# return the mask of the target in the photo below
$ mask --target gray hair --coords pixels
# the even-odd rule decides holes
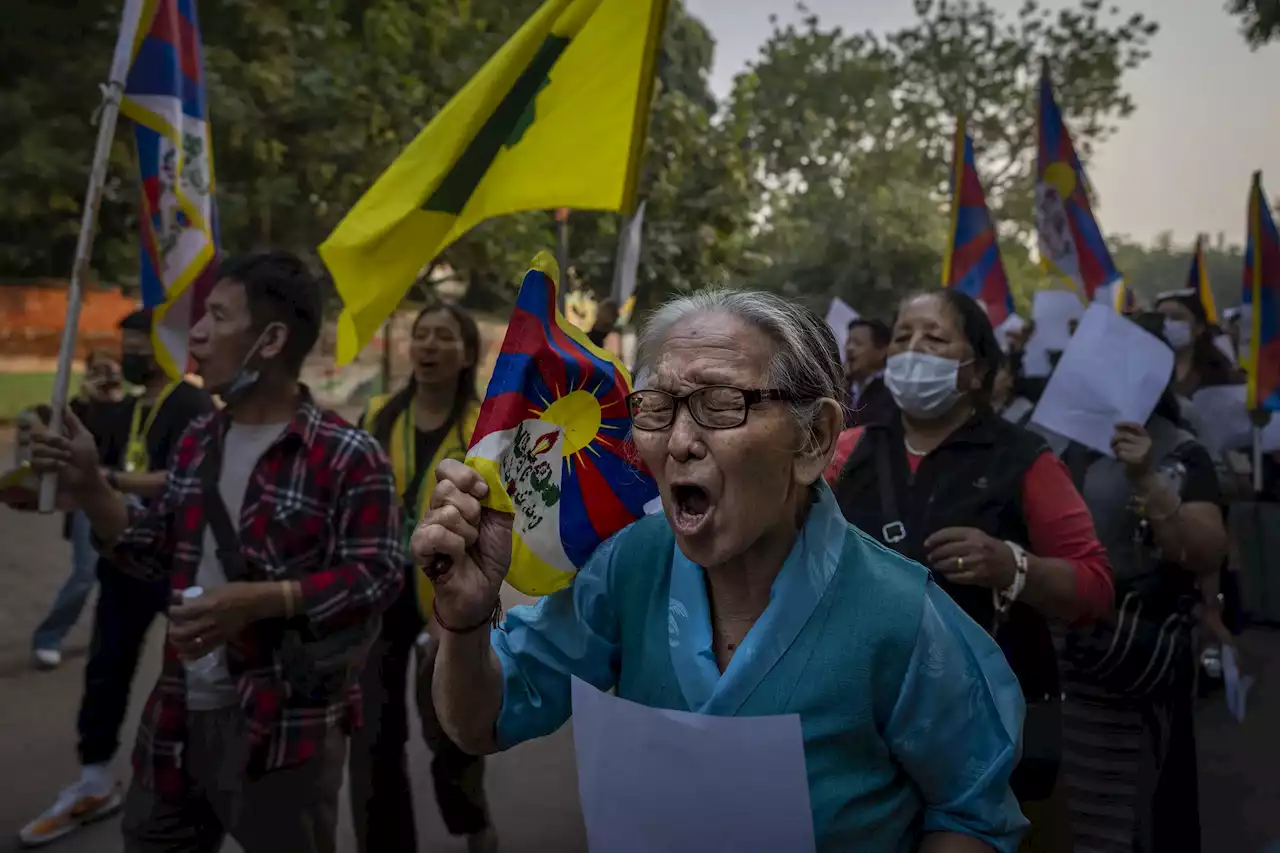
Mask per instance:
[[[819,399],[828,398],[843,404],[845,397],[843,373],[835,337],[829,325],[809,309],[768,292],[708,289],[673,298],[665,303],[648,317],[638,337],[636,361],[636,388],[644,387],[652,375],[658,357],[672,328],[683,319],[700,314],[723,314],[737,318],[763,331],[775,343],[774,353],[762,379],[768,387],[788,390],[797,398],[791,405],[791,414],[806,436],[812,437],[821,409]]]

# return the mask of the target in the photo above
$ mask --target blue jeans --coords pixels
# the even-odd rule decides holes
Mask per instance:
[[[77,512],[70,516],[70,540],[72,548],[72,571],[60,590],[50,611],[34,632],[32,645],[35,650],[60,650],[64,638],[75,624],[96,582],[96,566],[98,555],[92,544],[90,522],[83,513]]]

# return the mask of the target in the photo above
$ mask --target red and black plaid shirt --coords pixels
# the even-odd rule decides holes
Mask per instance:
[[[399,502],[391,466],[373,438],[331,413],[320,410],[306,394],[291,424],[258,460],[248,484],[240,516],[239,538],[250,581],[298,580],[303,594],[298,617],[312,635],[320,637],[374,619],[396,599],[404,579]],[[278,639],[280,625],[251,627],[227,647],[227,666],[237,686],[252,745],[250,770],[262,772],[307,761],[322,745],[328,731],[338,725],[350,731],[361,724],[359,689],[354,676],[340,695],[300,697],[283,681]],[[131,524],[112,548],[112,558],[122,570],[146,578],[168,578],[175,590],[194,585],[206,526],[199,469],[210,441],[222,439],[230,422],[225,412],[199,418],[186,430],[172,455],[164,495],[148,509],[131,506]],[[166,797],[182,797],[187,783],[182,763],[187,718],[185,670],[172,644],[166,643],[162,673],[143,714],[133,758],[135,771],[143,785]]]

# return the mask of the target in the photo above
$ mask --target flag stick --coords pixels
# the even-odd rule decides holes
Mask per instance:
[[[1262,441],[1263,427],[1255,423],[1252,428],[1253,442],[1252,464],[1253,484],[1255,496],[1259,495],[1263,492],[1262,447]]]
[[[50,430],[57,435],[63,428],[63,413],[67,403],[70,375],[75,353],[83,285],[90,263],[97,221],[120,104],[132,55],[132,48],[141,18],[142,0],[126,0],[107,84],[102,87],[102,101],[98,118],[98,132],[82,214],[82,219],[68,291],[67,317],[61,341],[52,397]],[[40,478],[39,511],[48,514],[54,510],[56,497],[56,474],[48,473]]]
[[[569,229],[568,225],[569,209],[562,208],[557,211],[557,247],[556,260],[559,267],[561,281],[557,282],[558,307],[562,314],[565,309],[568,286],[569,264]]]

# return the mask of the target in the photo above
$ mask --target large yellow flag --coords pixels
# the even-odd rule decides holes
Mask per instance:
[[[656,57],[668,0],[548,0],[441,111],[359,201],[319,249],[345,305],[338,327],[337,360],[348,364],[394,310],[423,268],[456,239],[485,219],[520,211],[561,207],[629,212],[634,205],[635,183],[646,132]]]

